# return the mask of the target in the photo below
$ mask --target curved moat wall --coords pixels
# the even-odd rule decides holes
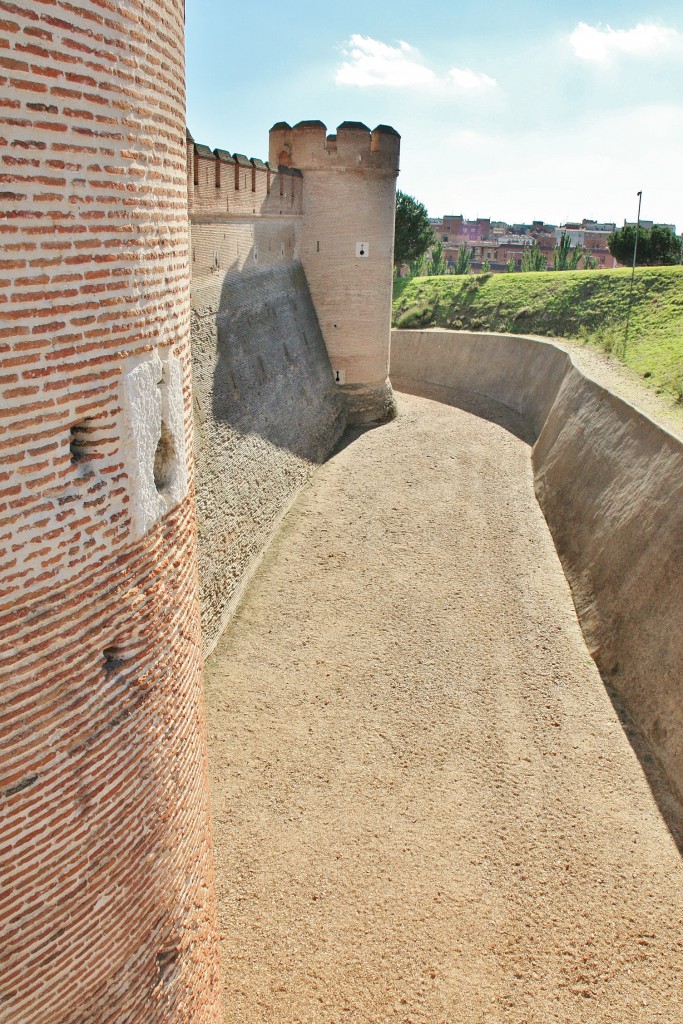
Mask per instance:
[[[531,444],[536,493],[569,581],[587,644],[607,683],[651,747],[674,790],[683,795],[683,647],[680,640],[683,617],[683,445],[676,438],[578,370],[567,353],[550,343],[520,336],[460,332],[396,330],[392,332],[391,381],[399,390],[428,395],[466,407],[473,396],[489,404],[484,413],[495,420],[497,405],[513,410],[519,416],[519,433]]]

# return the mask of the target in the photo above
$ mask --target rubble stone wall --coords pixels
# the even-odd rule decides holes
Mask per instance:
[[[212,649],[269,541],[299,491],[317,467],[329,455],[346,425],[345,412],[298,255],[300,222],[288,219],[231,223],[192,222],[192,248],[203,271],[192,274],[192,352],[199,545],[199,575],[202,600],[202,628],[206,653]],[[215,271],[204,254],[215,254]]]

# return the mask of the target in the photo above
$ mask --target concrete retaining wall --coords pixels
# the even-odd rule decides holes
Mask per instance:
[[[520,336],[397,330],[392,333],[391,380],[396,389],[425,394],[435,388],[435,397],[465,406],[477,395],[487,416],[496,419],[496,407],[511,411],[518,420],[518,431],[531,443],[536,492],[573,591],[575,604],[588,645],[607,683],[652,748],[673,788],[683,796],[683,500],[683,445],[676,438],[578,370],[567,353],[553,344]]]
[[[212,650],[267,543],[301,487],[333,448],[345,426],[342,404],[300,262],[286,256],[295,238],[295,225],[277,222],[231,226],[232,235],[221,225],[193,225],[193,247],[215,250],[222,265],[232,267],[232,271],[192,277],[192,348],[198,526],[199,572],[205,654]],[[253,230],[258,233],[259,263],[253,261]]]

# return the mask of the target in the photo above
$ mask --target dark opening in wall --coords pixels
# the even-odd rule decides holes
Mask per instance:
[[[70,436],[69,445],[71,460],[74,465],[80,465],[89,461],[95,456],[94,426],[92,420],[86,419],[74,424],[70,428]]]
[[[117,674],[127,659],[126,651],[123,647],[114,645],[103,650],[104,666],[105,675],[109,676]]]
[[[175,459],[175,449],[172,435],[166,423],[162,420],[160,437],[155,454],[153,473],[156,488],[161,494],[169,487],[173,479]]]
[[[166,985],[172,980],[179,957],[179,949],[177,945],[169,945],[162,948],[157,955],[157,966],[162,983]]]

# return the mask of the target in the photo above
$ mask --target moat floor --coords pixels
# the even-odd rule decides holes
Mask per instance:
[[[207,666],[207,694],[225,1013],[229,1024],[376,1024],[386,1021],[416,1024],[575,1024],[680,1024],[683,1020],[683,863],[585,647],[562,571],[533,491],[528,446],[501,427],[432,401],[400,395],[399,419],[361,435],[320,470],[285,522],[236,617]]]

